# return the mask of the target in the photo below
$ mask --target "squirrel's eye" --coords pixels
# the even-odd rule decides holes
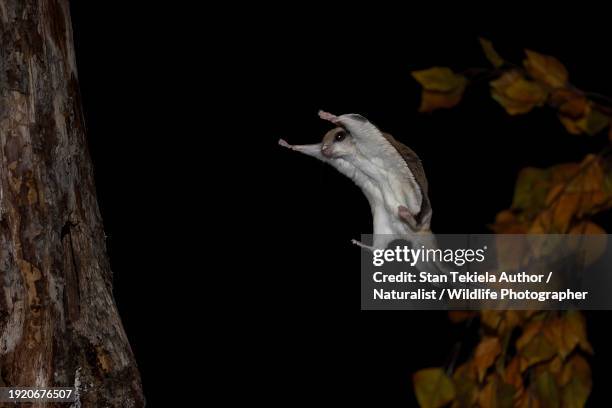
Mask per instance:
[[[346,133],[342,131],[337,133],[336,133],[335,137],[335,141],[339,142],[343,140],[346,136]]]

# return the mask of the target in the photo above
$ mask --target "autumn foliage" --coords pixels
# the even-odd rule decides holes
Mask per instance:
[[[426,368],[413,374],[413,385],[418,402],[422,408],[450,407],[543,407],[584,407],[591,391],[591,371],[587,358],[594,352],[588,341],[584,316],[579,311],[508,311],[450,312],[449,317],[455,323],[479,321],[480,341],[471,352],[467,361],[453,362],[447,367]],[[558,164],[549,168],[525,168],[518,175],[511,207],[498,213],[490,229],[499,234],[606,234],[602,228],[591,220],[593,216],[612,207],[612,167],[608,158],[610,148],[588,155],[578,162]],[[568,70],[554,57],[527,50],[521,66],[507,61],[497,53],[490,41],[480,38],[481,47],[493,68],[475,71],[489,79],[490,96],[510,115],[521,115],[540,107],[554,108],[562,125],[571,134],[598,137],[611,127],[612,110],[570,83]],[[447,67],[434,67],[429,69],[412,72],[413,77],[422,85],[421,113],[456,106],[473,80],[468,73],[457,73]],[[599,255],[596,250],[588,254],[587,263],[593,262]]]

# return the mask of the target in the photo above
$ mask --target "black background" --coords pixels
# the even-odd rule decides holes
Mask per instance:
[[[291,143],[315,143],[329,127],[315,115],[320,108],[337,114],[359,112],[417,152],[425,165],[434,212],[432,228],[437,233],[484,233],[498,211],[510,206],[516,174],[525,166],[546,166],[565,161],[577,161],[608,143],[604,135],[591,138],[566,134],[552,110],[540,108],[524,116],[510,117],[490,98],[486,82],[473,84],[458,107],[432,114],[417,114],[420,91],[409,71],[439,65],[458,70],[488,66],[476,38],[489,37],[503,56],[520,64],[525,47],[556,56],[567,65],[574,86],[612,96],[612,62],[605,57],[608,41],[604,30],[569,28],[565,20],[548,20],[546,25],[519,20],[507,30],[429,13],[415,13],[391,19],[365,9],[334,15],[303,9],[274,10],[280,17],[256,18],[243,8],[228,16],[233,23],[208,32],[205,26],[215,13],[188,18],[189,11],[124,6],[120,13],[112,7],[74,2],[72,9],[77,59],[99,198],[115,280],[115,297],[143,377],[145,394],[151,407],[173,399],[162,386],[180,385],[188,374],[193,382],[207,383],[204,375],[211,354],[224,359],[225,371],[208,373],[233,385],[229,400],[263,379],[252,395],[293,405],[297,402],[374,404],[379,407],[415,406],[410,374],[422,367],[445,365],[457,340],[472,341],[478,333],[450,324],[444,312],[360,312],[359,307],[359,253],[349,240],[372,230],[368,203],[356,187],[330,167],[275,145],[281,136]],[[222,221],[224,232],[255,249],[247,268],[229,268],[227,280],[235,287],[246,280],[258,280],[261,286],[243,288],[251,291],[250,303],[225,319],[226,332],[214,329],[202,309],[221,317],[235,302],[226,300],[208,309],[203,302],[217,288],[208,278],[215,272],[205,237],[212,235],[212,220]],[[590,312],[589,336],[598,356],[592,360],[594,383],[591,405],[604,400],[608,375],[610,335],[606,333],[607,314]],[[234,348],[226,354],[207,344],[226,335]],[[226,76],[204,71],[219,66]],[[610,230],[609,216],[598,221]],[[222,89],[212,98],[212,84]],[[206,102],[223,110],[218,115]],[[214,164],[215,170],[205,170],[204,164]]]

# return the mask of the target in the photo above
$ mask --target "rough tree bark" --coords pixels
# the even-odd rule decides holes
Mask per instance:
[[[77,386],[80,400],[74,406],[93,407],[144,407],[139,374],[112,296],[111,272],[106,252],[103,226],[97,202],[77,78],[68,0],[0,0],[0,386]]]

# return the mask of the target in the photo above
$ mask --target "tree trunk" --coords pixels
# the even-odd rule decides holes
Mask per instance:
[[[106,252],[104,230],[97,203],[91,162],[87,148],[86,134],[77,77],[68,0],[0,0],[0,386],[77,386],[79,400],[73,406],[92,407],[142,407],[144,403],[138,370],[112,296],[112,276]],[[56,406],[39,403],[32,406]]]

